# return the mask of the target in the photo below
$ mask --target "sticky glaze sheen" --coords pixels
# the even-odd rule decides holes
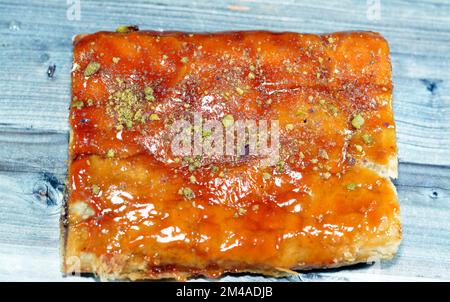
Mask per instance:
[[[366,260],[378,250],[399,240],[398,205],[394,188],[388,179],[367,167],[375,167],[386,175],[390,163],[396,159],[395,126],[392,113],[391,68],[387,43],[380,35],[373,33],[339,33],[323,36],[289,33],[241,32],[199,34],[140,32],[117,33],[102,32],[77,38],[75,42],[72,87],[73,97],[70,115],[72,131],[70,149],[68,224],[66,257],[81,256],[82,270],[108,276],[150,278],[165,276],[179,277],[200,274],[216,277],[224,272],[253,271],[268,273],[293,268],[329,267]],[[173,156],[170,149],[171,135],[169,127],[174,120],[190,117],[191,112],[200,112],[205,119],[222,120],[226,114],[232,114],[235,120],[278,120],[280,125],[281,158],[277,165],[263,166],[257,156],[199,158],[194,169],[188,167],[194,163]],[[99,69],[87,76],[85,72],[91,62],[99,63]],[[358,114],[365,121],[358,129],[352,122]],[[144,90],[151,86],[151,96]],[[192,194],[182,194],[185,187]]]

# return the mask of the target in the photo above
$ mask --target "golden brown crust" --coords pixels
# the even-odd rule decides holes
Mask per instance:
[[[217,277],[224,273],[250,272],[279,277],[300,270],[335,267],[393,257],[402,238],[396,190],[389,178],[397,177],[397,153],[392,106],[391,67],[387,42],[377,33],[359,32],[318,35],[259,32],[234,32],[211,34],[133,32],[122,34],[101,32],[90,35],[79,35],[74,38],[74,68],[72,74],[72,98],[67,209],[67,217],[63,217],[63,271],[93,272],[103,279],[152,279],[171,278],[184,279],[195,276]],[[280,127],[280,161],[266,167],[258,156],[181,158],[171,153],[167,125],[194,112],[201,112],[206,118],[223,121],[228,114],[243,120],[278,120]]]

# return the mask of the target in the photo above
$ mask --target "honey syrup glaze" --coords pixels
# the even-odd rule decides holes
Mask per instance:
[[[400,237],[399,211],[395,189],[387,177],[388,165],[396,160],[395,126],[392,111],[391,68],[387,43],[379,34],[367,32],[337,33],[328,35],[258,32],[233,32],[210,34],[167,33],[134,31],[123,33],[101,32],[76,38],[74,45],[74,67],[72,71],[71,132],[66,257],[81,257],[83,271],[129,276],[138,271],[138,278],[197,275],[220,276],[223,272],[252,271],[269,273],[294,268],[332,267],[341,264],[365,261],[385,246],[398,244]],[[202,118],[224,122],[231,116],[232,120],[279,121],[280,158],[276,164],[264,165],[258,156],[175,156],[171,149],[172,133],[170,127],[176,120],[191,119],[194,112],[202,114]]]

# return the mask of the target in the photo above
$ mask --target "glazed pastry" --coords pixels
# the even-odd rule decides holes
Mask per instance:
[[[283,276],[297,270],[334,267],[394,257],[401,239],[401,229],[396,191],[390,179],[397,177],[397,153],[392,104],[391,67],[387,42],[376,32],[347,32],[321,35],[265,32],[188,33],[139,31],[125,27],[116,32],[103,32],[77,36],[74,41],[74,57],[70,119],[69,171],[66,209],[63,218],[63,272],[77,271],[94,273],[104,279],[149,279],[170,278],[185,279],[192,276],[218,277],[227,272],[253,272],[275,276]],[[272,144],[270,152],[261,152],[258,133],[255,148],[251,133],[239,144],[224,145],[208,155],[204,147],[220,134],[225,142],[228,131],[235,134],[241,121],[250,121],[258,125],[266,124]],[[201,152],[184,154],[174,149],[174,140],[182,131],[187,143],[200,140]],[[180,121],[186,122],[181,132],[176,132],[173,127]],[[215,121],[216,128],[205,129],[206,120]],[[201,118],[200,124],[195,125],[196,116]]]

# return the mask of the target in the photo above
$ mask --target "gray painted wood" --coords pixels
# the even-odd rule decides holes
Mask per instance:
[[[400,176],[396,182],[401,206],[404,238],[398,256],[392,261],[337,270],[316,271],[289,278],[288,281],[311,280],[411,280],[450,279],[450,1],[381,1],[380,20],[369,20],[367,13],[369,4],[377,1],[276,1],[264,0],[242,1],[93,1],[81,0],[80,20],[67,20],[67,1],[0,1],[0,262],[0,280],[74,280],[91,281],[91,278],[63,278],[59,272],[59,215],[66,169],[68,130],[68,108],[70,96],[70,73],[72,54],[71,39],[74,34],[104,30],[113,30],[118,24],[137,24],[144,29],[196,31],[217,31],[237,29],[266,29],[278,31],[325,32],[344,30],[371,30],[381,32],[390,43],[394,75],[395,118],[397,126],[400,166]],[[57,68],[52,78],[47,76],[48,67],[55,64]],[[268,280],[261,277],[252,277],[252,280]]]

